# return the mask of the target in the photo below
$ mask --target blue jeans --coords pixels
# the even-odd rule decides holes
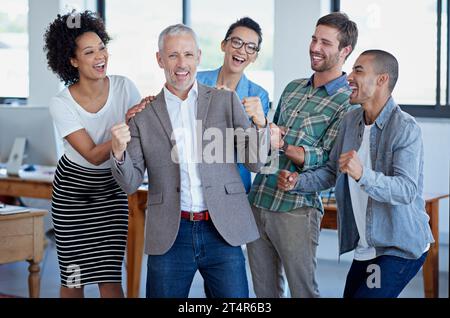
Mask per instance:
[[[192,221],[181,219],[180,228],[176,240],[168,252],[163,255],[148,255],[148,264],[146,294],[146,298],[187,298],[195,274],[198,269],[207,285],[211,297],[218,298],[248,298],[249,294],[244,255],[240,246],[235,247],[228,244],[219,234],[211,221]]]
[[[365,261],[360,261],[354,260],[348,273],[343,298],[396,298],[410,281],[417,273],[422,266],[429,251],[426,251],[419,259],[407,259],[395,256],[383,255],[371,260]],[[377,279],[379,279],[379,285],[373,286]],[[379,277],[376,276],[377,267],[379,270]],[[374,266],[368,267],[373,264],[378,265]]]

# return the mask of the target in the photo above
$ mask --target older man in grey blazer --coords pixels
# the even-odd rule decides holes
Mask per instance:
[[[249,170],[256,172],[264,165],[270,143],[266,120],[260,101],[243,106],[234,92],[207,87],[197,83],[196,72],[201,55],[194,32],[189,27],[179,24],[166,28],[159,36],[158,64],[165,72],[166,84],[155,100],[126,124],[120,124],[112,128],[112,172],[118,183],[125,192],[132,193],[140,186],[146,169],[149,177],[148,210],[146,221],[145,251],[148,255],[147,297],[187,297],[195,272],[199,270],[214,297],[249,297],[244,257],[240,245],[257,239],[259,235],[236,164],[235,148]]]

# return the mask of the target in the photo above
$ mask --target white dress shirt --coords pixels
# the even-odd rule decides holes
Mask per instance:
[[[196,116],[197,112],[198,88],[196,80],[193,86],[189,92],[187,97],[184,101],[172,93],[164,86],[164,96],[173,130],[172,138],[175,140],[178,153],[180,167],[181,187],[180,191],[181,209],[185,211],[196,212],[207,210],[206,203],[203,194],[202,184],[200,179],[196,148],[197,148]]]

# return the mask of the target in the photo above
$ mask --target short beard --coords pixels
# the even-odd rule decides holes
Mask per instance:
[[[330,57],[328,61],[325,61],[325,63],[318,67],[315,67],[312,62],[311,64],[311,68],[316,72],[323,72],[327,71],[331,69],[337,65],[339,61],[339,53],[336,54]]]

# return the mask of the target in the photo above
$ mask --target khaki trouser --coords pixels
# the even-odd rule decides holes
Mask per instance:
[[[284,296],[284,289],[283,268],[285,272],[292,298],[307,298],[320,297],[315,272],[317,266],[316,251],[318,245],[320,229],[320,224],[322,216],[319,210],[309,207],[304,207],[288,212],[274,212],[252,206],[253,213],[261,236],[257,241],[247,244],[249,261],[255,293],[258,298],[278,298]]]

